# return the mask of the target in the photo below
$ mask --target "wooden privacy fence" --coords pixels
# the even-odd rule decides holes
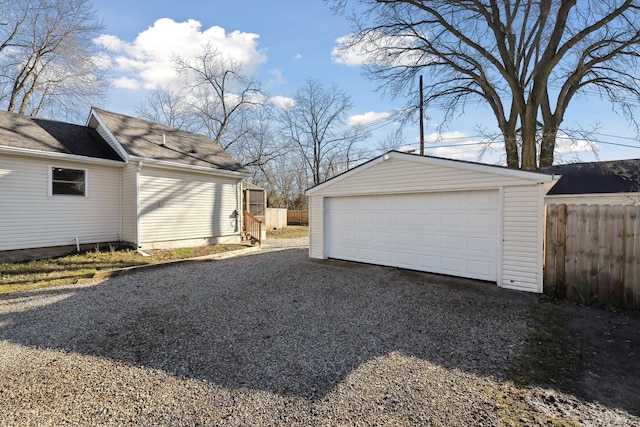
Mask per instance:
[[[269,230],[274,228],[278,229],[286,227],[288,219],[287,216],[287,208],[266,208],[265,217],[265,225]]]
[[[566,299],[585,304],[594,304],[636,310],[640,309],[640,206],[606,205],[547,205],[546,213],[545,260],[544,293],[550,296]]]
[[[308,225],[308,211],[304,210],[287,210],[287,221],[288,225]]]

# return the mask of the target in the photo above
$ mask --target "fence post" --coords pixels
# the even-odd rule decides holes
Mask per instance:
[[[557,232],[556,259],[555,263],[556,265],[556,276],[555,280],[556,286],[556,297],[561,298],[566,298],[566,292],[567,283],[566,278],[566,251],[567,229],[567,204],[558,205]]]
[[[552,297],[556,297],[557,288],[556,279],[557,268],[556,264],[557,234],[558,205],[546,205],[546,217],[545,252],[545,257],[544,270],[545,274],[543,284],[543,293]]]

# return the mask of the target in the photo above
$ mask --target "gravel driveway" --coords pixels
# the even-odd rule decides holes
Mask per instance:
[[[344,262],[309,260],[305,249],[282,249],[249,256],[150,270],[97,283],[49,289],[0,298],[0,425],[484,425],[640,425],[640,355],[640,319],[601,311],[540,302],[538,296],[503,290],[491,284]],[[565,371],[545,366],[558,365],[562,355],[542,355],[531,361],[532,348],[547,348],[543,332],[555,328],[579,346],[579,369]],[[586,336],[573,333],[584,329],[586,322],[606,329],[617,347],[615,356],[606,354],[612,345],[588,346],[603,339],[593,327]],[[625,376],[625,386],[604,391],[597,384],[617,381]],[[530,372],[537,373],[541,366],[548,375],[529,376],[527,385],[517,383]],[[606,369],[614,360],[618,370]]]

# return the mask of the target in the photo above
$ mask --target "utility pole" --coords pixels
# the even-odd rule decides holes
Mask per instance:
[[[419,84],[420,88],[419,92],[420,100],[419,106],[420,110],[420,122],[419,124],[420,128],[420,155],[424,157],[424,112],[423,89],[423,77],[424,76],[420,75],[419,80]]]

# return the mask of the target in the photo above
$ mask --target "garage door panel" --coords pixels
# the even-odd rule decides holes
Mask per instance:
[[[495,250],[495,243],[492,239],[485,237],[475,237],[471,236],[467,238],[467,250],[472,251],[483,253],[488,252],[495,253],[494,248]]]
[[[440,247],[444,249],[452,249],[459,250],[464,248],[463,242],[464,238],[461,236],[448,236],[444,235],[446,236],[441,236],[440,241]]]
[[[326,249],[328,257],[399,267],[494,281],[497,276],[497,250],[498,192],[494,191],[460,192],[346,197],[328,198],[325,211]]]

